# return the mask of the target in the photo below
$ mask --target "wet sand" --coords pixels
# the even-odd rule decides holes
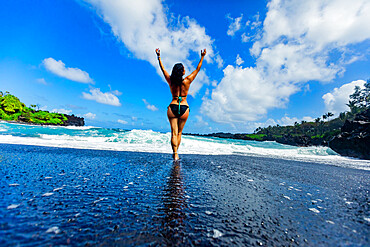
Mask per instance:
[[[370,244],[370,215],[369,206],[370,172],[366,171],[320,164],[259,157],[239,156],[182,155],[181,163],[173,163],[169,154],[104,151],[0,144],[0,246],[29,245],[139,245],[187,245],[228,246],[232,245],[269,246],[365,246]]]

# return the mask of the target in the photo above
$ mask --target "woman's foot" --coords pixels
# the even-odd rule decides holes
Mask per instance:
[[[180,159],[179,158],[179,157],[177,152],[174,152],[173,154],[173,158],[175,161]]]

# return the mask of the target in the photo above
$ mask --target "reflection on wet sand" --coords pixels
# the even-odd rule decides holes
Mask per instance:
[[[183,243],[184,236],[185,220],[186,216],[184,210],[187,207],[186,202],[184,186],[183,177],[181,171],[181,166],[180,162],[174,162],[166,186],[164,190],[162,199],[164,208],[160,209],[160,214],[163,214],[162,230],[161,234],[167,244],[173,245]]]

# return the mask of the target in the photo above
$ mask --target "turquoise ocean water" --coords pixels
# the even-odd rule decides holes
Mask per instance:
[[[16,124],[4,122],[0,122],[0,143],[45,146],[82,149],[89,149],[142,152],[161,153],[171,153],[170,138],[170,133],[162,133],[149,130],[140,130],[138,129],[130,130],[103,128],[89,126],[79,127],[39,126]],[[340,156],[328,147],[297,147],[281,144],[274,142],[262,142],[214,138],[190,136],[183,136],[181,145],[179,151],[180,154],[227,155],[236,155],[259,156],[282,159],[295,160],[320,163],[366,170],[370,170],[370,161],[361,160]]]

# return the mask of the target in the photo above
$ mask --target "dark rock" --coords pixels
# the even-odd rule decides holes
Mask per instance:
[[[341,129],[341,133],[335,137],[330,141],[329,145],[333,150],[342,155],[347,156],[354,157],[362,159],[370,159],[370,109],[369,109],[357,115],[353,121],[349,121],[347,120]]]
[[[84,118],[80,117],[78,117],[72,114],[72,115],[63,114],[67,117],[68,120],[67,120],[64,125],[67,126],[83,126],[85,125],[84,120]]]

